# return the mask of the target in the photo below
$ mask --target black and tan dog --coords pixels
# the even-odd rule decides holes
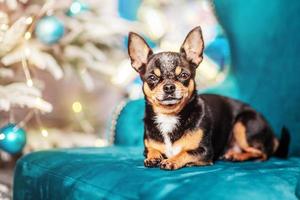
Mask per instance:
[[[171,52],[163,52],[154,54],[142,37],[135,33],[130,33],[128,48],[129,54],[133,68],[139,73],[143,83],[143,91],[145,95],[146,102],[144,142],[145,146],[144,154],[146,158],[143,163],[147,167],[159,167],[162,169],[172,170],[181,168],[185,166],[206,165],[211,165],[216,159],[223,158],[227,160],[238,161],[243,161],[252,159],[265,160],[274,154],[281,157],[286,157],[288,152],[289,136],[288,131],[283,128],[281,140],[279,142],[274,135],[272,130],[262,115],[257,112],[248,105],[236,100],[221,96],[209,94],[197,95],[194,77],[197,66],[201,63],[203,56],[204,43],[200,27],[195,27],[187,36],[181,48],[179,53]]]

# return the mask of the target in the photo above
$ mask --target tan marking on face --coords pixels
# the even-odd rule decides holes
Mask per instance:
[[[179,66],[178,65],[175,69],[175,73],[177,77],[182,71],[182,68]]]
[[[163,153],[165,152],[165,144],[161,142],[156,141],[151,139],[145,139],[144,141],[145,147],[149,150],[147,151],[151,150],[149,151],[153,150],[157,151],[162,154]]]
[[[198,148],[202,140],[203,136],[203,130],[201,129],[200,129],[193,131],[189,131],[184,134],[181,138],[174,142],[173,146],[175,147],[179,147],[183,150],[187,151],[189,150],[193,150]]]
[[[186,104],[190,98],[195,88],[195,85],[194,80],[191,79],[187,88],[181,82],[175,81],[174,83],[176,86],[177,90],[181,90],[181,92],[183,96],[182,100],[178,103],[174,105],[170,106],[162,105],[156,98],[156,93],[160,93],[162,92],[164,83],[163,82],[159,84],[152,90],[150,89],[149,85],[145,82],[144,81],[143,90],[144,92],[148,101],[152,104],[153,109],[155,113],[171,115],[175,115],[179,113]]]
[[[161,72],[159,68],[155,68],[154,70],[154,74],[159,77],[161,76]]]

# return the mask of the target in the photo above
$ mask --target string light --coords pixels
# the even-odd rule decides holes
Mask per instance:
[[[28,26],[29,25],[33,22],[33,18],[32,17],[28,17],[28,19],[27,17],[25,22]]]
[[[30,53],[28,48],[26,48],[24,54],[22,58],[22,65],[26,80],[27,80],[26,82],[27,86],[31,87],[33,86],[33,82],[31,78],[30,72],[28,66],[28,62],[26,58],[26,56]]]
[[[29,40],[31,37],[31,33],[30,32],[26,32],[24,35],[24,39],[27,40]]]
[[[5,138],[5,136],[2,132],[0,135],[0,140],[4,140]]]
[[[26,58],[30,56],[30,48],[26,47],[25,48],[24,53],[25,51],[25,56]]]
[[[8,24],[2,24],[0,27],[0,29],[4,31],[8,30],[9,27]]]
[[[32,79],[28,79],[26,82],[27,86],[32,87],[33,86],[33,82]]]
[[[107,145],[107,143],[104,139],[98,138],[95,140],[95,146],[98,147],[103,147]]]
[[[72,105],[72,108],[73,112],[78,113],[80,113],[82,110],[82,106],[80,102],[79,101],[75,101]]]
[[[83,108],[81,103],[78,101],[74,101],[72,105],[72,109],[75,114],[75,118],[82,129],[85,133],[90,133],[94,132],[94,128],[93,127],[87,119],[86,121],[85,113],[83,112]]]
[[[41,135],[44,137],[48,137],[48,131],[44,128],[42,128],[41,131]]]
[[[42,136],[46,138],[48,137],[49,133],[46,128],[45,129],[40,118],[40,116],[38,110],[35,110],[34,114],[35,112],[35,117],[38,125],[39,125],[41,133]]]

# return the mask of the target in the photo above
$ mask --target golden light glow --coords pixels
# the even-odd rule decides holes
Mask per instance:
[[[6,24],[2,24],[0,27],[0,29],[4,31],[8,30],[9,26]]]
[[[48,131],[47,130],[43,128],[41,131],[42,136],[44,137],[48,137]]]
[[[72,108],[75,113],[80,113],[82,110],[82,106],[80,102],[79,101],[75,101],[72,105]]]
[[[95,146],[98,147],[103,147],[107,145],[107,142],[104,140],[100,138],[99,138],[95,140]]]
[[[32,17],[28,17],[27,19],[26,17],[26,24],[28,24],[28,25],[32,23],[33,22],[33,18]]]
[[[25,50],[24,50],[26,58],[30,56],[30,48],[29,47],[25,47]]]
[[[32,79],[28,79],[26,82],[27,86],[32,87],[33,86],[33,82]]]
[[[24,36],[25,41],[26,40],[29,40],[31,37],[31,33],[30,32],[26,32]]]
[[[26,82],[26,83],[28,87],[32,87],[33,85],[33,83],[31,79],[28,79]]]

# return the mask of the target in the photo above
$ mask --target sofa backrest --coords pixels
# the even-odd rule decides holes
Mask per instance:
[[[242,0],[214,0],[217,15],[221,24],[227,34],[231,49],[233,71],[239,87],[241,100],[248,102],[258,110],[263,113],[270,122],[275,131],[279,134],[280,129],[284,125],[290,130],[292,137],[290,152],[295,155],[300,155],[300,37],[299,33],[300,29],[300,0],[294,0],[287,1],[277,0],[250,0],[246,1]]]
[[[143,121],[145,111],[145,103],[144,99],[140,99],[138,100],[128,101],[124,106],[119,112],[116,120],[114,131],[112,134],[114,134],[114,144],[118,145],[133,146],[139,146],[143,145],[144,124]]]

